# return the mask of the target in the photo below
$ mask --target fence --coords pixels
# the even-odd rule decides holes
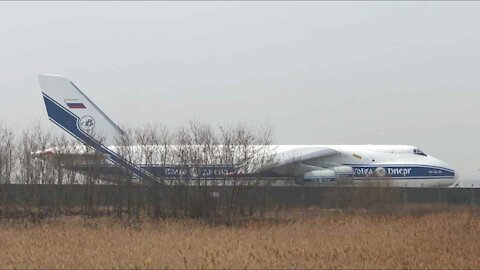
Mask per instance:
[[[217,201],[224,201],[230,199],[235,192],[247,205],[258,206],[262,205],[273,206],[284,205],[298,207],[308,207],[312,206],[331,207],[336,197],[355,194],[359,197],[370,197],[381,194],[389,197],[389,202],[398,204],[421,203],[440,203],[462,205],[480,205],[480,189],[462,188],[419,188],[343,187],[261,186],[180,186],[158,187],[142,185],[55,185],[1,184],[0,189],[0,201],[2,205],[18,206],[33,205],[44,208],[53,206],[60,207],[84,207],[87,201],[97,207],[112,207],[118,204],[119,200],[132,203],[142,207],[152,205],[157,197],[162,203],[168,205],[176,202],[180,198],[185,199],[203,196],[206,200]]]

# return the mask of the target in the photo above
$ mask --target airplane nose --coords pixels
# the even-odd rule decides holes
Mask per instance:
[[[458,182],[459,176],[458,172],[455,170],[450,166],[446,166],[446,168],[452,170],[453,172],[453,178],[450,184],[453,185],[454,185]]]
[[[452,186],[458,187],[458,182],[459,176],[458,172],[452,169],[454,172],[454,177],[452,183],[449,185]]]
[[[448,164],[436,158],[429,156],[428,158],[428,162],[432,165],[444,168],[452,171],[453,173],[453,178],[450,178],[450,180],[451,184],[452,184],[456,183],[459,177],[459,175],[457,171]]]

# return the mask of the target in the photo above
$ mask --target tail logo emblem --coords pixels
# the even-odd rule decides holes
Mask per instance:
[[[84,116],[79,120],[79,127],[84,131],[92,131],[95,126],[95,119],[92,117],[88,115]]]

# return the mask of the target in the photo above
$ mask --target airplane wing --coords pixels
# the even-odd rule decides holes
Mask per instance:
[[[338,154],[338,151],[331,148],[325,147],[306,147],[302,148],[297,148],[278,153],[277,158],[278,162],[277,163],[279,166],[294,163],[305,162],[312,159],[325,157]]]
[[[271,171],[277,174],[284,175],[298,175],[302,174],[307,171],[318,170],[330,167],[338,166],[338,164],[323,160],[321,159],[336,155],[339,153],[337,150],[331,148],[325,147],[299,147],[294,149],[278,152],[276,158],[276,162],[266,170]],[[305,164],[315,159],[320,159],[316,162],[317,166]]]

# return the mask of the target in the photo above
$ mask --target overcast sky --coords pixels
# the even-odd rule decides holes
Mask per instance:
[[[203,120],[215,125],[242,121],[257,125],[267,121],[274,127],[277,144],[407,144],[417,146],[426,152],[453,165],[466,178],[478,177],[480,165],[480,36],[480,2],[357,2],[60,2],[0,2],[0,118],[18,130],[39,121],[52,130],[59,130],[48,121],[38,85],[37,73],[59,74],[69,77],[115,121],[127,125],[142,123],[162,122],[173,128],[191,119]]]

